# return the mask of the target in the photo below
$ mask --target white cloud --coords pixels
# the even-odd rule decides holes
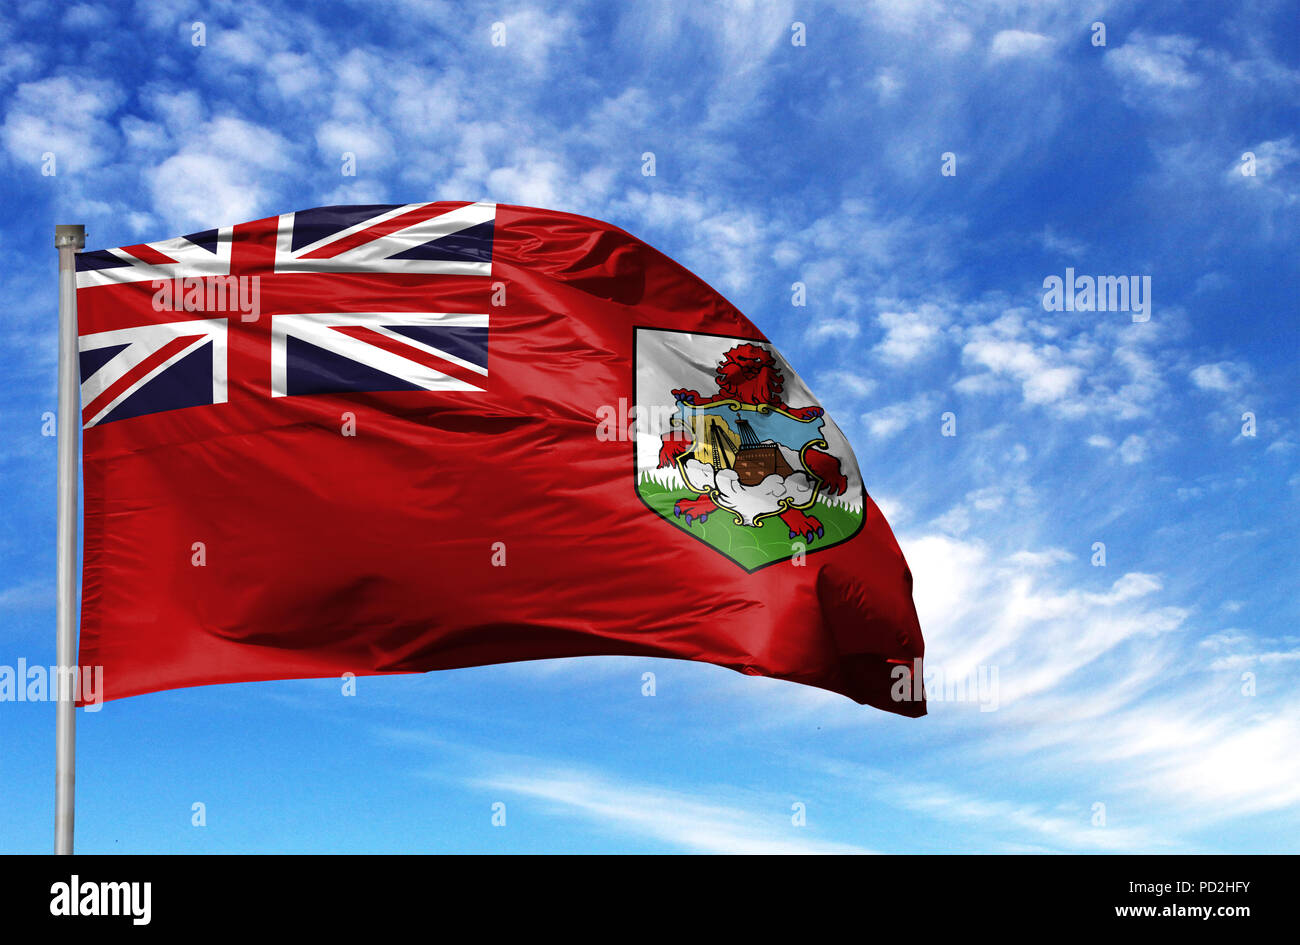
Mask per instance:
[[[1018,518],[1020,510],[1034,503],[1033,491],[1024,485],[1006,481],[969,491],[960,502],[934,520],[933,525],[941,531],[954,535],[962,535],[969,531],[978,520],[990,518],[987,513],[998,512],[1006,508],[1015,509]],[[1018,553],[1017,563],[1035,562],[1040,563],[1046,559],[1032,552],[1024,551]],[[1050,558],[1056,553],[1053,549],[1043,553]]]
[[[1300,650],[1292,650],[1284,651],[1275,650],[1261,652],[1237,653],[1221,657],[1210,664],[1210,669],[1217,671],[1239,672],[1253,667],[1259,664],[1287,663],[1300,661]]]
[[[500,21],[505,27],[505,45],[491,46],[486,30],[482,42],[484,48],[480,55],[498,57],[512,65],[521,65],[532,77],[541,77],[549,72],[556,58],[561,56],[576,40],[574,21],[567,13],[524,7],[502,17]]]
[[[1085,256],[1089,249],[1088,244],[1081,240],[1058,233],[1054,227],[1048,224],[1037,237],[1045,250],[1075,259]]]
[[[1202,823],[1291,806],[1300,801],[1300,759],[1291,747],[1300,742],[1300,715],[1289,695],[1269,707],[1239,695],[1236,674],[1248,665],[1295,666],[1300,647],[1271,645],[1240,631],[1226,631],[1203,641],[1217,656],[1204,670],[1228,677],[1196,676],[1181,633],[1192,613],[1188,608],[1160,605],[1163,582],[1154,575],[1131,571],[1103,590],[1068,588],[1076,558],[1059,548],[997,556],[985,542],[936,535],[899,535],[915,579],[915,597],[927,640],[928,657],[950,674],[962,675],[979,666],[1000,668],[1001,709],[980,719],[982,756],[996,758],[1000,770],[1015,758],[1034,759],[1035,770],[1096,765],[1113,791],[1128,794],[1125,806],[1149,811],[1152,802],[1195,813]],[[1080,849],[1113,841],[1093,836],[1081,811],[1072,828],[1052,838],[1049,816],[1044,838],[1059,848]],[[1146,827],[1115,847],[1143,848],[1178,834],[1180,813],[1162,826],[1156,813]],[[931,706],[932,716],[950,716],[952,738],[962,738],[970,720],[940,701]],[[972,803],[1021,808],[1025,805],[971,797]]]
[[[879,71],[871,81],[870,87],[876,91],[878,99],[881,104],[888,104],[897,100],[906,83],[897,69],[887,68]]]
[[[885,518],[892,526],[896,527],[906,520],[908,513],[907,506],[895,497],[873,494],[872,499]]]
[[[887,362],[903,364],[916,360],[934,350],[938,342],[944,320],[941,310],[933,305],[925,305],[912,312],[881,312],[876,319],[885,331],[885,338],[872,349],[880,359]]]
[[[975,363],[990,368],[994,374],[1009,376],[1021,382],[1025,402],[1033,404],[1052,404],[1074,395],[1083,374],[1078,366],[1052,363],[1063,358],[1062,352],[1055,345],[1035,346],[1023,341],[998,340],[986,338],[966,343],[962,356]]]
[[[711,283],[725,291],[734,291],[747,288],[754,283],[760,270],[765,269],[771,224],[751,209],[739,209],[716,196],[692,192],[673,196],[659,191],[646,192],[638,189],[628,193],[620,205],[641,219],[648,228],[669,231],[688,248],[689,259],[709,266],[693,265]],[[636,233],[644,238],[648,234]]]
[[[108,161],[118,147],[118,135],[107,117],[124,97],[116,83],[101,79],[73,79],[64,75],[21,84],[11,98],[0,134],[8,151],[20,163],[41,166],[45,152],[53,152],[59,173],[84,171]]]
[[[889,405],[863,414],[861,419],[870,434],[877,439],[885,439],[893,436],[914,423],[933,413],[934,400],[928,394],[908,401]],[[937,428],[939,420],[936,414],[933,418]]]
[[[1146,459],[1148,451],[1148,445],[1145,437],[1135,434],[1131,434],[1120,444],[1119,453],[1121,460],[1127,464],[1136,464]]]
[[[32,44],[12,42],[5,42],[3,60],[0,60],[0,83],[6,83],[31,76],[39,70],[42,58],[40,48]],[[5,41],[0,36],[0,43]]]
[[[1053,43],[1050,38],[1041,34],[1020,30],[1012,29],[999,31],[994,37],[991,44],[991,54],[994,59],[1027,58],[1039,57],[1045,55],[1051,50]]]
[[[180,150],[157,165],[147,176],[156,211],[173,226],[186,229],[213,225],[214,207],[223,214],[222,223],[246,220],[277,211],[272,199],[280,186],[280,176],[292,167],[289,158],[290,145],[284,138],[267,128],[234,117],[218,117],[182,137]]]
[[[251,29],[220,29],[213,31],[207,49],[215,56],[237,66],[256,66],[269,56],[269,51],[264,45],[264,41],[270,37]]]
[[[320,126],[316,134],[317,145],[323,161],[341,167],[344,153],[351,153],[356,158],[356,171],[368,174],[388,167],[397,155],[392,138],[382,125],[364,122],[326,121]]]
[[[940,785],[923,783],[910,783],[905,787],[891,787],[885,792],[897,807],[921,813],[942,821],[1006,836],[1004,849],[1055,849],[1059,850],[1146,851],[1169,844],[1149,828],[1142,826],[1112,826],[1099,828],[1091,825],[1091,810],[1077,803],[1069,812],[1054,810],[1045,804],[993,800]]]
[[[927,639],[927,651],[954,674],[964,675],[978,666],[1000,665],[1004,704],[1046,693],[1132,639],[1177,628],[1187,616],[1185,611],[1144,606],[1143,601],[1162,588],[1155,576],[1132,571],[1115,580],[1107,591],[1088,591],[1053,587],[1052,561],[1064,561],[1057,549],[998,559],[985,543],[938,535],[901,538],[914,578],[914,595]]]
[[[1074,555],[1062,548],[1049,548],[1039,551],[1033,551],[1025,550],[1013,553],[1007,557],[1008,562],[1018,567],[1040,569],[1076,559]]]
[[[1300,713],[1272,714],[1240,711],[1249,704],[1242,696],[1235,707],[1207,694],[1184,693],[1177,699],[1156,700],[1115,715],[1107,722],[1108,737],[1088,740],[1083,756],[1101,761],[1138,762],[1129,770],[1128,783],[1155,796],[1173,799],[1179,809],[1194,809],[1210,821],[1287,808],[1300,804],[1300,761],[1293,747],[1300,743]]]
[[[1135,31],[1124,44],[1107,52],[1104,64],[1132,86],[1151,91],[1183,90],[1192,88],[1199,84],[1199,78],[1192,70],[1189,63],[1197,48],[1194,40],[1180,36],[1151,36]]]
[[[1200,365],[1191,370],[1190,377],[1195,386],[1199,389],[1226,393],[1237,393],[1249,376],[1249,370],[1245,365],[1234,362],[1225,361]]]
[[[1083,370],[1075,366],[1057,366],[1035,372],[1024,380],[1023,390],[1026,402],[1037,404],[1049,404],[1063,399],[1074,393],[1083,374]]]
[[[69,7],[64,15],[63,22],[65,26],[71,29],[102,29],[107,26],[109,17],[106,11],[89,4],[81,3]]]
[[[812,323],[806,333],[807,340],[815,342],[838,338],[851,340],[859,336],[860,330],[858,323],[854,320],[845,318],[821,318]]]
[[[864,397],[872,393],[878,386],[876,381],[871,378],[849,371],[841,370],[839,371],[830,371],[819,374],[813,389],[818,392],[841,391],[856,397]]]
[[[479,786],[544,804],[561,813],[580,817],[617,833],[646,838],[692,852],[735,854],[800,854],[873,852],[850,844],[823,841],[807,835],[812,827],[794,827],[791,822],[788,803],[773,801],[767,809],[755,810],[681,791],[613,781],[587,771],[553,769],[520,773],[502,773],[475,780]]]
[[[994,393],[1005,388],[1006,384],[997,374],[990,372],[986,372],[965,376],[953,384],[954,390],[962,394],[975,395],[985,395]]]
[[[54,587],[46,580],[31,580],[0,590],[0,610],[8,611],[48,606],[54,599]]]
[[[1297,147],[1294,134],[1281,138],[1262,141],[1248,149],[1255,157],[1253,177],[1242,173],[1243,163],[1239,161],[1232,162],[1227,171],[1229,179],[1235,182],[1257,182],[1278,176],[1287,168],[1300,161],[1300,147]]]
[[[961,378],[953,388],[968,395],[992,395],[1005,391],[1009,385],[1019,385],[1025,405],[1045,408],[1068,419],[1100,414],[1128,421],[1153,414],[1164,403],[1160,398],[1172,358],[1158,348],[1158,339],[1173,329],[1168,326],[1138,326],[1147,332],[1128,331],[1135,326],[1091,314],[1070,320],[1044,317],[1028,309],[1003,310],[995,319],[990,316],[1000,308],[994,303],[978,303],[965,308],[965,323],[951,334],[960,343],[963,363],[988,370]]]
[[[321,85],[324,81],[320,70],[308,55],[280,51],[273,54],[267,59],[267,66],[279,94],[286,99],[294,99]]]

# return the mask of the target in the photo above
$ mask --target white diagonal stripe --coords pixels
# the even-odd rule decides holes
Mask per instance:
[[[477,313],[457,313],[367,312],[363,313],[293,313],[272,315],[272,396],[287,396],[287,337],[294,337],[315,346],[366,365],[403,381],[428,390],[480,391],[484,389],[335,330],[340,327],[365,327],[395,339],[410,347],[435,355],[486,376],[487,370],[431,346],[385,329],[385,325],[438,325],[452,327],[487,327],[489,315]]]

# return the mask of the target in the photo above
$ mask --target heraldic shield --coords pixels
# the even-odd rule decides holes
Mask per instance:
[[[845,437],[781,355],[767,341],[638,327],[636,331],[635,452],[635,489],[644,503],[667,522],[715,549],[749,571],[792,559],[795,565],[806,555],[851,539],[864,522],[864,487],[857,464]]]

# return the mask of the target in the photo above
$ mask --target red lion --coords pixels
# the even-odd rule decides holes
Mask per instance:
[[[743,343],[728,350],[717,368],[718,393],[707,397],[688,389],[675,389],[671,392],[677,400],[693,406],[702,406],[732,400],[747,404],[775,406],[801,420],[809,420],[821,416],[824,410],[817,406],[792,408],[782,398],[784,378],[771,353],[759,345]],[[829,454],[810,448],[803,454],[807,466],[822,483],[822,491],[842,495],[848,485],[838,460]],[[796,509],[789,509],[779,515],[788,528],[791,540],[801,535],[809,542],[825,533],[818,519]],[[718,507],[708,495],[684,499],[676,503],[673,514],[684,517],[689,526],[696,517],[702,524]],[[687,432],[679,430],[663,435],[658,467],[674,466],[676,458],[692,448]]]

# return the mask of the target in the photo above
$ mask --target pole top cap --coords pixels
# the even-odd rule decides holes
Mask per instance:
[[[55,244],[56,248],[71,247],[82,250],[85,244],[85,230],[84,225],[56,225]]]

